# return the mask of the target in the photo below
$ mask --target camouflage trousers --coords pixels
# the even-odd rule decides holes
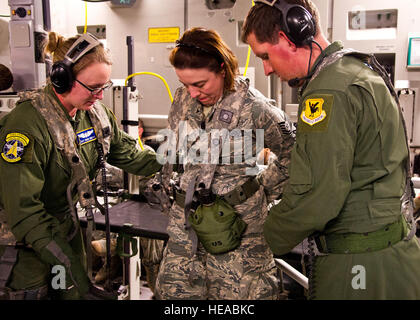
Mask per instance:
[[[206,252],[200,243],[197,252],[192,258],[192,244],[188,237],[188,233],[184,229],[184,210],[175,203],[170,211],[168,231],[169,239],[160,268],[156,285],[155,296],[159,299],[180,299],[243,300],[247,299],[252,300],[264,299],[268,300],[279,299],[279,280],[278,271],[274,262],[272,253],[264,239],[263,232],[263,226],[267,213],[265,196],[262,189],[256,194],[240,205],[235,206],[235,210],[248,225],[239,247],[227,253],[215,255]]]

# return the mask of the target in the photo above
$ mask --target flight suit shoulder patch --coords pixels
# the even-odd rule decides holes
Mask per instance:
[[[299,116],[299,122],[298,127],[301,132],[321,132],[327,130],[333,107],[333,103],[334,99],[333,95],[325,94],[318,94],[309,96],[304,100],[302,106],[302,110]]]
[[[3,160],[10,163],[27,162],[32,162],[33,139],[27,135],[22,133],[15,132],[11,132],[6,135],[5,139],[1,148],[1,156]]]

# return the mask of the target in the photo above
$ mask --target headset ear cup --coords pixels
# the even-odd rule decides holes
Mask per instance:
[[[305,8],[298,6],[294,6],[288,10],[285,20],[287,25],[289,38],[298,46],[302,46],[309,43],[314,37],[316,33],[316,25],[312,16]]]
[[[57,93],[61,94],[71,90],[74,82],[74,77],[72,69],[74,64],[82,57],[95,47],[101,44],[98,39],[89,33],[85,33],[78,38],[72,45],[65,55],[63,60],[57,62],[53,64],[50,75],[50,78],[52,85]]]
[[[60,94],[64,93],[70,90],[74,82],[71,66],[62,61],[60,61],[53,64],[52,69],[50,75],[51,82],[56,92]]]

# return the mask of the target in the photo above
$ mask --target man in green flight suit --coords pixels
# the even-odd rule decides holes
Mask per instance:
[[[408,150],[402,115],[394,95],[394,91],[383,71],[373,57],[349,50],[344,50],[340,42],[329,43],[321,31],[318,12],[311,0],[274,0],[268,1],[257,1],[248,14],[243,29],[243,38],[263,62],[266,75],[274,74],[294,87],[300,87],[300,102],[298,114],[297,139],[293,149],[289,169],[290,179],[280,203],[272,208],[264,226],[264,234],[273,252],[278,255],[284,255],[309,236],[314,236],[319,253],[311,267],[309,299],[420,299],[420,247],[405,213],[401,211],[403,197],[410,200],[411,195],[406,188],[409,175]]]
[[[104,158],[111,164],[134,174],[148,176],[160,170],[161,166],[154,152],[137,150],[136,141],[119,129],[114,116],[99,100],[103,98],[103,90],[110,87],[111,61],[108,52],[98,40],[89,34],[66,39],[51,31],[45,51],[52,54],[54,63],[49,81],[45,87],[39,90],[21,93],[21,99],[14,110],[0,120],[0,204],[4,209],[0,222],[0,299],[43,299],[47,298],[72,299],[95,299],[104,295],[91,285],[86,270],[85,253],[75,207],[78,200],[84,208],[93,205],[94,197],[91,182],[97,173],[100,158]],[[52,281],[59,270],[65,270],[65,282]]]

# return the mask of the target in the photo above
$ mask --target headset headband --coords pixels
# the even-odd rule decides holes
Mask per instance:
[[[260,2],[270,6],[273,6],[277,0],[270,0],[272,1],[268,0],[256,0],[254,1],[255,3]]]
[[[259,2],[270,6],[279,8],[282,12],[284,9],[286,13],[288,11],[290,7],[293,7],[298,6],[303,8],[303,7],[297,4],[290,4],[285,1],[271,0],[256,0],[253,2],[257,3]]]
[[[78,60],[90,50],[100,44],[100,43],[97,38],[92,35],[89,33],[85,33],[77,39],[70,48],[66,54],[64,58],[70,61],[72,63],[70,64],[75,64]]]
[[[57,93],[61,94],[66,92],[70,90],[74,82],[74,78],[72,68],[75,63],[82,57],[92,49],[101,43],[92,35],[88,33],[85,33],[78,38],[73,44],[70,48],[65,55],[63,60],[55,62],[52,67],[50,76],[51,82],[53,86]]]

